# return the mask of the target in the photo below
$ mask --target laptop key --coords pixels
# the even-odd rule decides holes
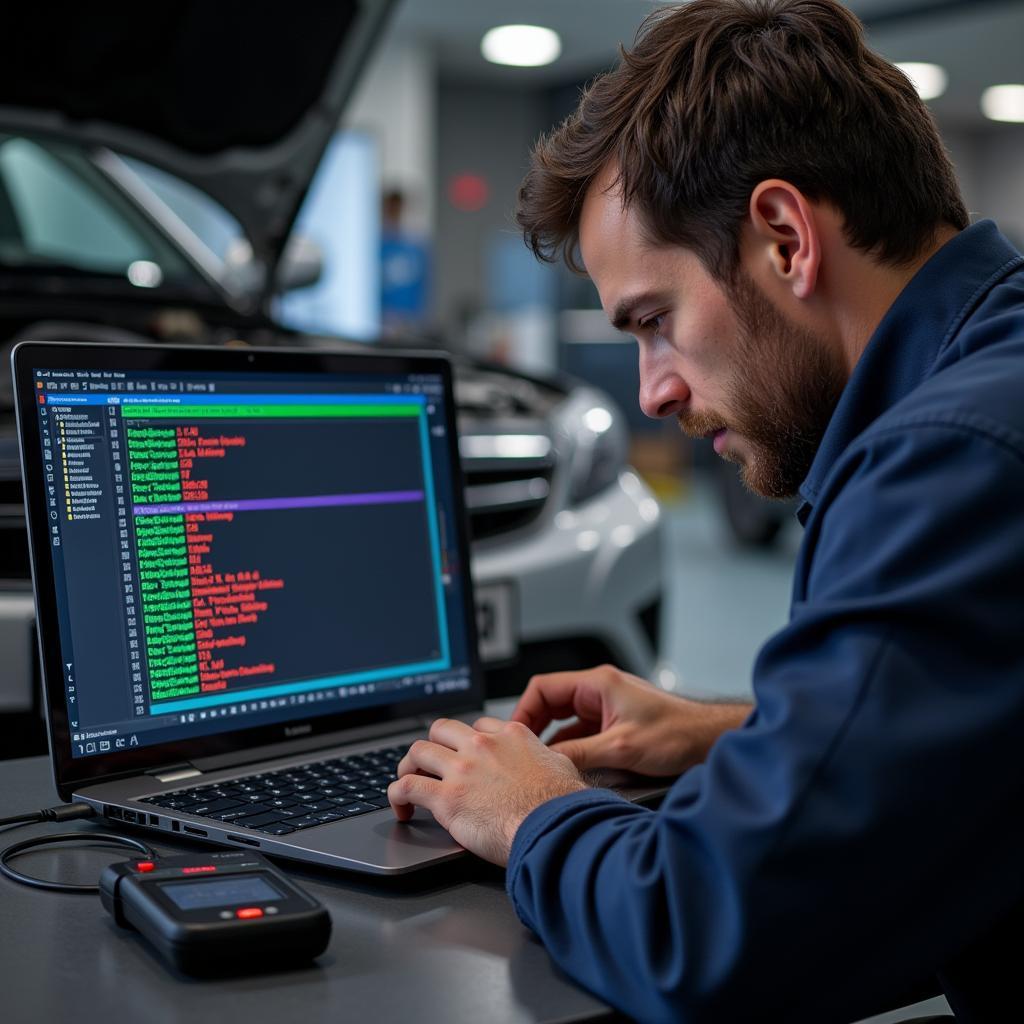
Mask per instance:
[[[206,804],[202,804],[185,809],[185,813],[192,814],[198,816],[214,816],[216,813],[237,808],[242,808],[246,806],[243,802],[231,799],[222,799]]]
[[[290,827],[297,830],[312,827],[324,823],[314,816],[303,816],[289,819],[287,823]]]
[[[379,795],[375,789],[369,788],[362,788],[364,789],[350,793],[350,799],[357,801],[368,801],[374,799]]]
[[[265,812],[271,809],[260,805],[255,806],[247,804],[243,804],[233,809],[214,813],[209,813],[204,816],[225,822],[233,821],[243,817],[251,816],[257,813]]]
[[[327,823],[342,819],[346,816],[341,813],[336,808],[329,811],[325,810],[315,812],[312,816],[316,818],[321,823]]]
[[[295,831],[291,826],[282,822],[269,825],[258,830],[270,835],[284,835]]]
[[[338,807],[338,811],[347,817],[353,816],[379,809],[365,802],[358,802]]]
[[[250,828],[260,829],[264,826],[282,822],[284,816],[280,810],[275,810],[269,812],[242,817],[234,820],[233,824],[240,825]]]

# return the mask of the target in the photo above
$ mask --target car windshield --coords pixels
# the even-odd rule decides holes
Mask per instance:
[[[25,271],[25,277],[63,275],[82,278],[100,277],[124,283],[125,288],[157,288],[209,292],[209,283],[170,241],[150,222],[86,152],[71,145],[20,136],[0,135],[0,266],[6,271]]]

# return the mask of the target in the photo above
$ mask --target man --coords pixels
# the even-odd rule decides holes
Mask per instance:
[[[971,225],[933,122],[906,77],[865,48],[859,22],[834,0],[696,0],[650,19],[617,69],[593,83],[574,115],[538,144],[520,198],[519,220],[537,255],[583,263],[612,321],[640,343],[641,405],[649,416],[674,417],[690,436],[712,436],[717,453],[739,463],[748,487],[770,496],[801,493],[804,530],[789,624],[765,645],[754,667],[755,708],[703,705],[671,697],[610,667],[533,678],[509,723],[439,721],[403,761],[389,796],[400,818],[423,805],[469,849],[508,868],[507,887],[517,912],[567,972],[626,1013],[646,1021],[850,1021],[909,1001],[939,982],[961,1020],[999,1021],[1024,920],[1024,642],[1024,261],[989,222]],[[579,771],[601,764],[680,777],[656,813],[587,786]],[[534,734],[573,714],[578,718],[545,747]]]

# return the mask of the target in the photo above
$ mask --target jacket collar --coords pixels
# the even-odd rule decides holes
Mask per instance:
[[[843,391],[808,474],[798,492],[805,501],[796,515],[804,523],[827,475],[849,444],[883,413],[916,388],[932,371],[939,356],[951,343],[979,303],[1000,279],[1024,260],[989,219],[966,228],[940,248],[909,281],[876,328]]]

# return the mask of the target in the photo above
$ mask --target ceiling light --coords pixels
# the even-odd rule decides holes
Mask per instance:
[[[986,117],[992,120],[1007,122],[1024,123],[1024,84],[1003,84],[987,88],[982,95],[981,102],[981,108]]]
[[[506,25],[493,28],[484,35],[481,44],[481,52],[488,61],[499,64],[517,66],[542,66],[554,62],[561,54],[561,41],[559,35],[551,29],[529,25]]]
[[[895,64],[911,81],[923,101],[932,100],[942,95],[946,90],[948,82],[948,75],[944,68],[936,64],[917,62],[905,62]]]

